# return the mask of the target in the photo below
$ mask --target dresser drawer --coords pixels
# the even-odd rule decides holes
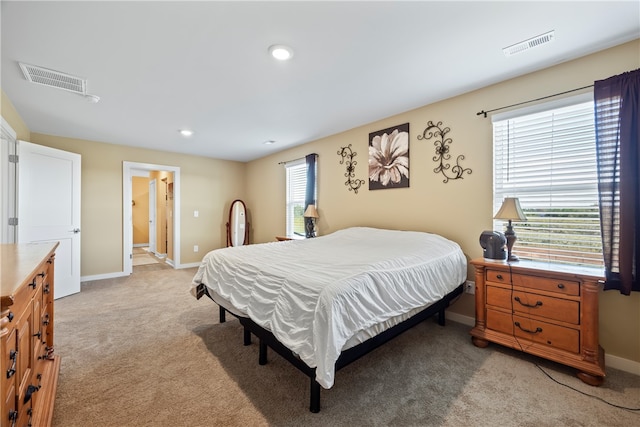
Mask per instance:
[[[491,282],[530,288],[534,290],[540,290],[557,293],[560,295],[580,296],[580,287],[579,282],[575,281],[554,279],[555,278],[543,277],[515,273],[513,274],[500,270],[488,269],[486,271],[486,281]]]
[[[579,302],[565,299],[551,297],[525,292],[491,286],[487,286],[487,305],[510,310],[527,315],[532,314],[537,316],[578,325],[580,322],[580,309]]]
[[[565,327],[535,320],[525,317],[488,309],[487,312],[487,328],[526,340],[573,353],[579,353],[580,337],[579,331]],[[526,347],[527,343],[521,342],[522,346]]]

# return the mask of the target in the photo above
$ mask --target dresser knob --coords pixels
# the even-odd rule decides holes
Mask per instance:
[[[561,283],[558,283],[557,286],[559,289],[564,289],[565,287],[565,285]]]
[[[14,316],[13,312],[9,312],[7,317],[9,322],[11,322],[13,320]]]
[[[500,274],[499,273],[496,277],[498,278],[496,279],[502,280],[503,278],[504,277]]]

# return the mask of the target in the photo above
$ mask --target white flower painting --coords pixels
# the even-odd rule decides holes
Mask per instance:
[[[409,187],[409,123],[369,134],[369,189],[400,188]]]

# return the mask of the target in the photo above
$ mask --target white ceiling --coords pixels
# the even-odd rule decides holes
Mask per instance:
[[[1,86],[32,132],[242,161],[248,161],[482,87],[611,47],[640,37],[640,1],[498,2],[481,1],[339,2],[216,2],[212,1],[182,2],[149,1],[135,2],[34,2],[1,0]],[[17,62],[45,67],[88,79],[88,92],[102,99],[93,105],[80,95],[27,82]],[[506,58],[502,48],[555,29],[555,42]],[[280,63],[267,55],[271,44],[287,44],[295,50],[294,59]],[[180,128],[190,128],[196,133],[188,139],[178,134]],[[264,145],[266,140],[276,140],[274,145]]]

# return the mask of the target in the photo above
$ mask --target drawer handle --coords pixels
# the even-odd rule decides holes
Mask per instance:
[[[27,387],[23,401],[23,405],[24,404],[28,403],[31,399],[33,394],[34,393],[40,390],[40,387],[29,384]]]
[[[537,327],[535,331],[529,330],[527,329],[522,327],[519,322],[515,322],[514,324],[523,331],[527,333],[534,334],[539,333],[543,331],[542,329],[543,328]]]
[[[522,302],[518,296],[514,297],[514,300],[521,304],[523,306],[530,308],[535,308],[539,306],[541,306],[544,304],[540,301],[538,301],[533,305],[527,304]]]
[[[10,368],[7,371],[6,375],[7,379],[11,378],[16,372],[16,366],[18,350],[12,350],[11,349],[9,357],[11,361],[12,359],[12,364]]]
[[[558,283],[557,286],[559,289],[564,289],[565,287],[566,286],[562,283]]]
[[[37,286],[37,283],[35,277],[31,283],[30,282],[28,286],[34,287],[33,288],[34,290]]]
[[[497,279],[502,280],[503,278],[504,277],[500,274],[499,273],[496,277]]]

